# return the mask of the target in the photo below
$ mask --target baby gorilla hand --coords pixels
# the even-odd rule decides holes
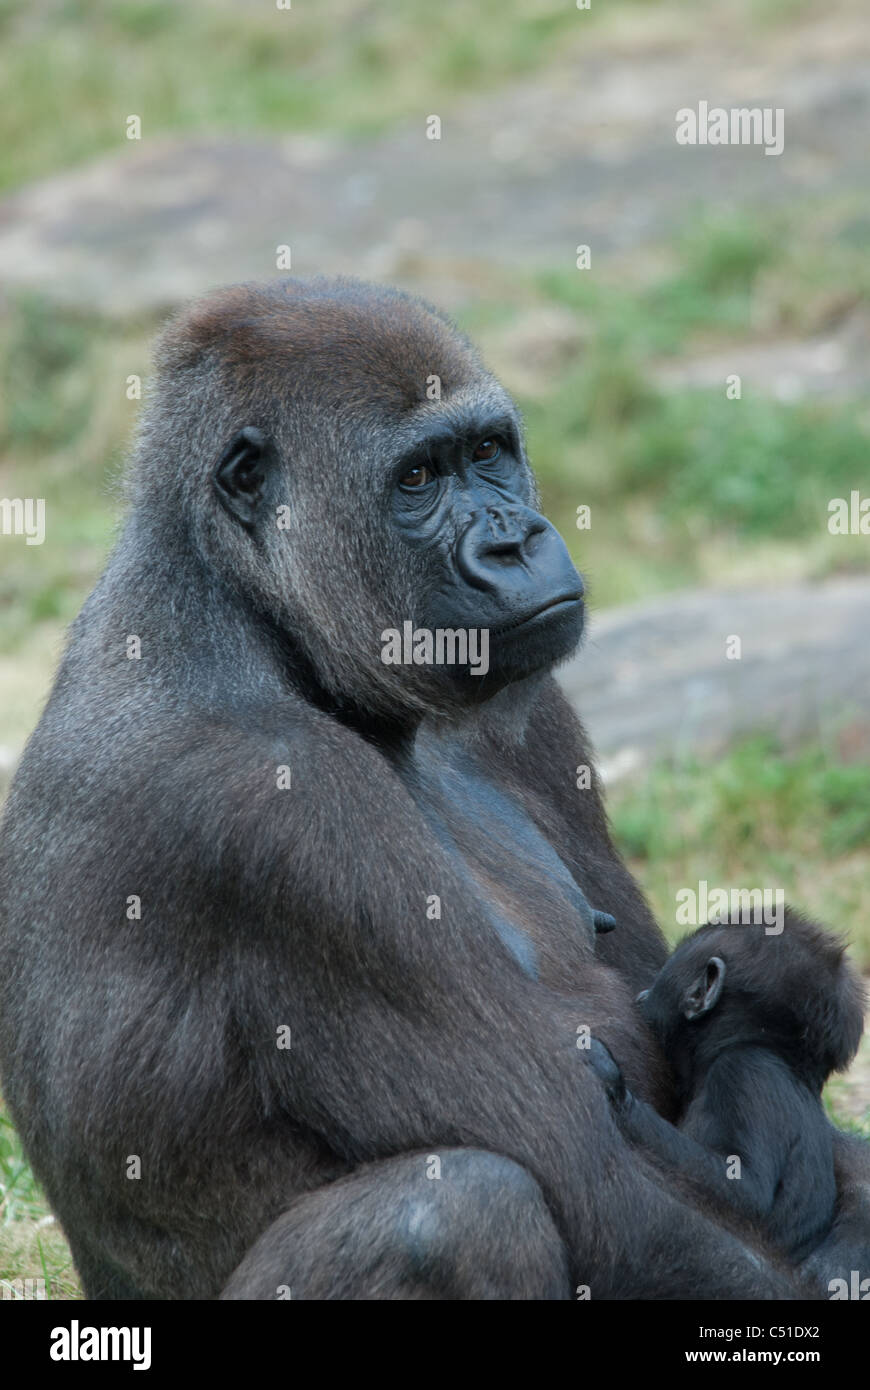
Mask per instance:
[[[597,1039],[592,1038],[588,1058],[590,1064],[604,1086],[608,1098],[615,1107],[624,1105],[629,1095],[620,1067],[606,1046]]]

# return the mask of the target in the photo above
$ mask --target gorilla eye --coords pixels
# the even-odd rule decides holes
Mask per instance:
[[[399,481],[399,485],[405,489],[414,490],[422,488],[432,480],[433,476],[431,472],[427,467],[422,465],[411,468]]]
[[[497,441],[492,438],[479,442],[473,451],[472,455],[473,461],[492,461],[498,457],[501,451]]]

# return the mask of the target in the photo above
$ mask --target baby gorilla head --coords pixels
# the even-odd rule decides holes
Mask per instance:
[[[776,1052],[813,1087],[820,1089],[831,1072],[843,1069],[855,1054],[863,1029],[863,987],[846,959],[844,943],[794,911],[787,910],[782,933],[768,935],[763,926],[730,920],[702,927],[678,945],[650,987],[639,995],[637,1001],[646,1020],[670,1060],[683,1091],[690,1086],[692,1077],[726,1046],[757,1045]]]

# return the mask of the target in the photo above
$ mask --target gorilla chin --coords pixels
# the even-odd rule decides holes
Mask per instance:
[[[579,644],[583,632],[585,607],[583,597],[577,594],[551,600],[524,619],[490,631],[490,655],[491,671],[499,672],[511,679],[520,678],[560,663],[572,654]]]
[[[551,600],[528,615],[500,628],[489,629],[489,670],[484,674],[476,674],[466,665],[438,669],[438,673],[447,679],[465,703],[478,704],[487,701],[511,684],[548,670],[568,659],[580,644],[584,629],[585,605],[582,596],[570,596]]]

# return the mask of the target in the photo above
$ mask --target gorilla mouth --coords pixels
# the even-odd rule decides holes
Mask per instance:
[[[539,618],[545,613],[550,613],[555,611],[566,612],[583,606],[583,599],[582,594],[576,592],[566,595],[562,595],[550,600],[524,615],[508,623],[490,629],[491,635],[496,637],[524,626]]]

